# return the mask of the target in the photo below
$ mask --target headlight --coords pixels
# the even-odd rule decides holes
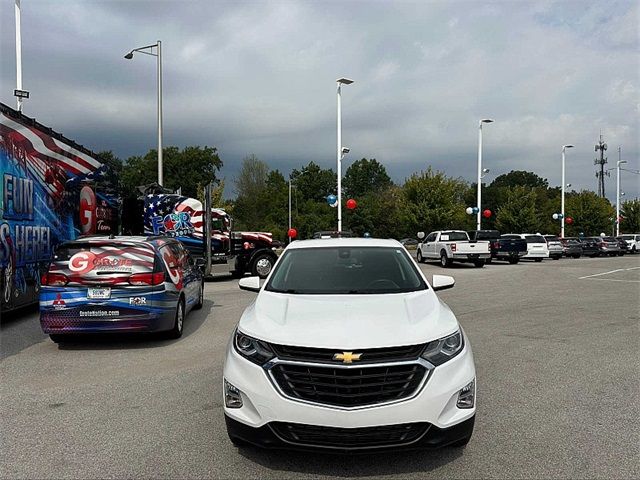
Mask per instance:
[[[234,343],[235,348],[238,353],[249,360],[259,365],[262,365],[271,359],[275,356],[268,343],[256,339],[246,335],[236,330],[235,334]]]
[[[462,334],[460,330],[451,335],[428,343],[425,348],[421,356],[426,360],[436,366],[443,364],[461,352],[464,346],[464,342]]]

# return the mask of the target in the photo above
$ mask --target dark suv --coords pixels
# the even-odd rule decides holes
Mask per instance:
[[[176,239],[153,237],[87,237],[58,245],[48,271],[41,279],[40,306],[40,319],[43,332],[57,342],[64,340],[66,334],[113,332],[168,332],[170,337],[176,338],[182,335],[184,318],[190,310],[202,307],[203,299],[203,276],[200,268],[181,244]]]

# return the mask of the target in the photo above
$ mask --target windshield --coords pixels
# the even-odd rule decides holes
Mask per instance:
[[[546,243],[545,238],[539,235],[526,235],[525,238],[527,243]]]
[[[458,232],[455,231],[451,232],[442,232],[440,237],[440,241],[468,241],[468,236],[466,232]]]
[[[62,273],[76,280],[101,280],[111,277],[128,276],[135,273],[149,273],[154,271],[155,252],[145,245],[110,242],[93,243],[73,242],[74,243],[63,244],[57,249],[52,260],[49,271],[53,273]]]
[[[557,242],[559,241],[559,237],[555,236],[545,236],[546,240],[549,242]]]
[[[473,232],[469,232],[469,235],[471,239],[480,240],[480,241],[485,240],[493,240],[497,239],[501,236],[500,235],[498,231],[477,231]]]
[[[428,288],[404,248],[382,247],[323,247],[292,249],[284,253],[265,289],[274,292],[296,294],[377,294],[400,293],[422,290]]]
[[[634,236],[632,235],[624,235],[621,237],[625,240],[634,240]]]

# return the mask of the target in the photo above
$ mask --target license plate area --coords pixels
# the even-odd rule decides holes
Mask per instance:
[[[111,295],[111,287],[99,287],[101,288],[90,287],[87,291],[87,299],[110,299]]]

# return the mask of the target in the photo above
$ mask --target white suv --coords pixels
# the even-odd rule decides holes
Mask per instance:
[[[434,275],[431,285],[401,244],[394,240],[341,238],[336,239],[297,241],[289,245],[262,286],[258,277],[240,279],[240,288],[259,292],[256,299],[244,312],[228,346],[224,368],[223,390],[225,419],[230,440],[236,445],[251,444],[263,447],[316,448],[347,451],[392,447],[414,447],[464,446],[471,438],[475,417],[476,373],[469,341],[451,310],[433,292],[454,286],[453,277]]]

